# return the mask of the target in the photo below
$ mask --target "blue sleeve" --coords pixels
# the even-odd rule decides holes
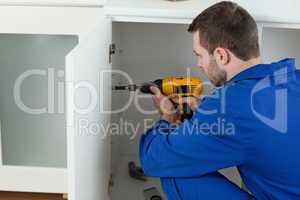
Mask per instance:
[[[221,169],[242,164],[247,158],[247,143],[248,137],[239,130],[237,122],[227,111],[225,113],[221,111],[222,109],[221,101],[213,98],[206,98],[198,108],[191,120],[187,120],[175,129],[169,122],[162,120],[159,121],[143,135],[140,141],[140,158],[142,166],[146,175],[157,177],[190,177],[201,176],[205,174],[217,171]]]

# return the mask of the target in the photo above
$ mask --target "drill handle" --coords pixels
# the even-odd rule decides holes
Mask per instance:
[[[182,108],[183,106],[183,112],[181,116],[181,120],[182,122],[186,119],[191,119],[193,115],[193,111],[190,107],[188,103],[183,103]]]

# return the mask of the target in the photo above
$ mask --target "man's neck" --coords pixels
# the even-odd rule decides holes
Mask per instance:
[[[237,63],[228,71],[227,72],[227,81],[232,79],[235,76],[243,71],[244,71],[254,66],[262,63],[261,57],[256,57],[258,58],[254,58],[247,61],[237,61]]]

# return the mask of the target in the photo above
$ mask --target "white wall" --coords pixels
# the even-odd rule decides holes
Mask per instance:
[[[43,166],[50,167],[66,167],[66,145],[65,122],[64,114],[58,114],[58,90],[57,84],[64,81],[64,77],[57,77],[58,70],[64,70],[65,60],[66,55],[77,43],[77,38],[72,36],[23,35],[6,35],[2,34],[0,37],[0,119],[2,123],[2,131],[3,161],[5,165]],[[48,114],[34,115],[28,114],[19,109],[15,103],[13,94],[14,84],[17,79],[23,72],[33,69],[45,70],[46,73],[48,68],[55,68],[55,114]],[[30,107],[35,108],[39,108],[47,106],[48,92],[47,76],[32,76],[25,80],[21,90],[21,97],[24,103]]]
[[[273,62],[284,58],[292,58],[290,57],[296,58],[296,64],[298,68],[300,65],[300,29],[290,29],[268,28],[264,28],[263,30],[262,41],[262,53],[264,62],[267,63]]]

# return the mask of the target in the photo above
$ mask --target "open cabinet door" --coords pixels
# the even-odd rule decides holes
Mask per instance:
[[[107,200],[109,197],[108,192],[109,188],[110,168],[110,139],[105,129],[109,124],[110,120],[110,114],[104,114],[101,110],[110,108],[111,96],[111,82],[110,73],[106,73],[111,67],[109,60],[109,48],[111,41],[111,20],[102,14],[98,19],[99,23],[95,28],[79,39],[79,45],[67,56],[66,73],[66,79],[67,129],[68,151],[68,198],[71,200]],[[103,71],[106,72],[103,76]]]

